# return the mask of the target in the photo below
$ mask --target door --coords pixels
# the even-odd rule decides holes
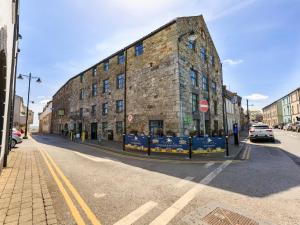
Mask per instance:
[[[82,129],[82,123],[79,123],[78,128],[78,130],[81,137]]]
[[[107,132],[108,136],[108,140],[114,140],[113,137],[113,130],[108,130]]]
[[[91,123],[91,140],[97,140],[97,123]]]

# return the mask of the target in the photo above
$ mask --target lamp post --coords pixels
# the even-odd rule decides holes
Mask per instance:
[[[35,77],[30,74],[32,73],[29,73],[29,75],[18,74],[20,75],[16,78],[23,80],[24,78],[22,77],[27,77],[29,82],[28,87],[27,105],[26,112],[26,117],[25,130],[25,134],[23,138],[23,139],[27,139],[28,138],[27,134],[28,128],[28,118],[29,104],[30,90],[31,84],[31,80],[34,79],[35,79],[37,83],[41,83],[42,82],[40,78],[39,77]]]

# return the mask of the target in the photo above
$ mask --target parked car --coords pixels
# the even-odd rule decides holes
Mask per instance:
[[[280,125],[276,124],[274,126],[273,124],[273,129],[278,129],[278,126]]]
[[[300,121],[296,121],[298,122],[294,122],[292,125],[292,126],[291,130],[293,131],[300,132]]]
[[[273,142],[275,142],[275,140],[272,128],[271,129],[268,125],[262,124],[251,125],[249,132],[249,137],[250,141],[259,140],[269,140]]]
[[[284,130],[288,131],[292,129],[292,124],[291,123],[287,123],[287,124],[283,126],[283,130]]]
[[[22,138],[17,135],[13,134],[12,135],[11,144],[11,148],[13,148],[17,145],[15,144],[18,144],[22,142]]]
[[[12,129],[12,134],[14,134],[20,137],[21,137],[22,134],[21,131],[20,131],[15,128]]]
[[[283,123],[279,123],[278,125],[278,129],[283,129],[283,128],[285,124]]]

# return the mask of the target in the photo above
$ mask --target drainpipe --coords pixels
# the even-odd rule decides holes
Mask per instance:
[[[125,66],[124,77],[124,134],[128,133],[127,132],[127,111],[126,113],[127,108],[126,97],[127,93],[126,88],[127,90],[127,48],[125,51],[125,64],[124,68]]]

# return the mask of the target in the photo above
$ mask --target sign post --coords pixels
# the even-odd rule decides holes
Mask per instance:
[[[206,135],[205,120],[205,114],[208,110],[209,108],[207,100],[201,100],[199,104],[199,110],[202,112],[204,124],[204,136]]]

